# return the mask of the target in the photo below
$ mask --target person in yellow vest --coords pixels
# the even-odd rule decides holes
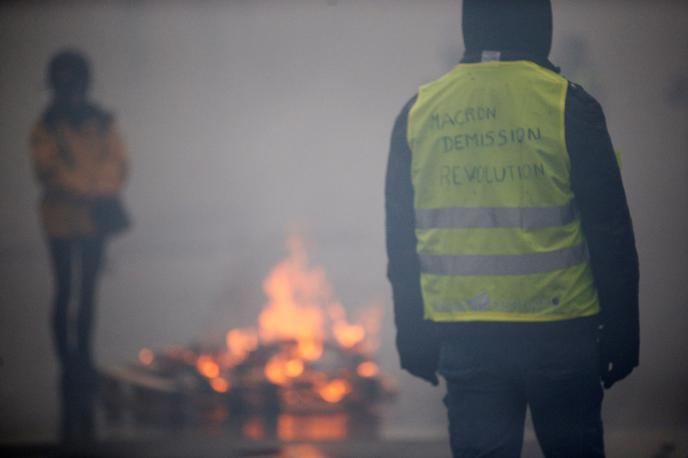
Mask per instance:
[[[91,345],[97,280],[100,273],[107,234],[100,227],[96,210],[102,203],[116,200],[123,187],[127,168],[127,162],[124,145],[112,115],[90,102],[87,97],[90,81],[90,68],[86,57],[78,51],[68,50],[57,53],[51,60],[48,67],[48,83],[53,95],[52,101],[34,126],[30,136],[31,154],[36,177],[41,187],[40,215],[51,258],[54,281],[54,293],[52,315],[52,330],[58,358],[62,369],[61,381],[63,404],[61,430],[62,439],[89,439],[92,435],[92,409],[83,407],[82,401],[92,394],[96,376],[91,353]],[[79,297],[73,320],[68,309],[74,295]],[[78,295],[73,294],[72,284],[78,285]]]
[[[437,386],[437,372],[446,380],[451,447],[455,457],[515,457],[521,454],[526,407],[530,409],[537,437],[546,457],[603,457],[604,451],[601,415],[602,389],[627,376],[638,363],[639,341],[638,308],[638,261],[630,216],[618,165],[600,105],[579,86],[566,80],[548,59],[552,38],[552,12],[549,0],[463,0],[463,29],[466,52],[460,63],[443,77],[422,86],[398,116],[393,130],[386,179],[386,225],[389,280],[392,286],[397,331],[396,342],[402,368]]]

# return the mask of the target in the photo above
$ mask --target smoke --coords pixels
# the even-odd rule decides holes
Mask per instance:
[[[91,57],[94,67],[94,99],[115,112],[130,149],[132,172],[125,199],[136,223],[131,233],[109,245],[108,269],[100,291],[96,351],[100,365],[134,360],[140,347],[185,343],[205,335],[253,322],[265,300],[260,281],[283,253],[282,242],[292,224],[300,225],[313,242],[313,260],[326,268],[343,304],[357,304],[380,296],[388,303],[380,353],[386,369],[397,370],[389,296],[385,273],[382,188],[389,137],[394,117],[420,84],[437,77],[454,65],[461,54],[460,7],[456,2],[334,1],[302,0],[290,2],[119,2],[3,5],[0,17],[0,93],[3,104],[0,126],[2,204],[0,208],[0,275],[3,293],[0,320],[0,406],[5,414],[0,424],[0,440],[54,435],[56,368],[48,332],[50,276],[36,212],[37,193],[28,158],[27,132],[47,102],[43,71],[51,53],[65,45],[80,48]],[[677,352],[686,347],[684,308],[688,302],[687,265],[686,104],[675,104],[687,72],[684,60],[688,9],[679,2],[609,2],[604,4],[554,1],[555,35],[552,59],[579,82],[591,81],[591,92],[603,102],[611,135],[623,158],[623,175],[635,226],[641,263],[642,325],[641,368],[608,394],[605,413],[608,427],[636,425],[659,427],[686,423],[688,368],[678,363]],[[445,416],[439,392],[397,371],[401,386],[400,401],[392,408],[386,431],[391,436],[445,434]]]

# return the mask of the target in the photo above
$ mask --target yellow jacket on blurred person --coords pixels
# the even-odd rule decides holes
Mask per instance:
[[[42,223],[47,236],[54,237],[76,238],[97,235],[91,212],[92,202],[98,198],[116,196],[122,189],[126,175],[127,163],[125,148],[117,127],[110,116],[95,109],[96,113],[76,125],[61,119],[55,126],[49,126],[44,119],[39,120],[34,127],[30,136],[32,158],[36,175],[43,189],[41,208]]]

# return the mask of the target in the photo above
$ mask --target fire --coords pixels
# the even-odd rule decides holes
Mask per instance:
[[[301,239],[293,237],[288,242],[290,257],[276,266],[264,282],[263,288],[270,301],[259,316],[260,336],[263,341],[293,340],[297,342],[298,353],[301,358],[310,361],[320,358],[323,348],[325,317],[322,310],[323,303],[328,299],[330,288],[323,270],[318,268],[308,269],[307,258]]]
[[[350,392],[351,388],[349,382],[343,379],[335,379],[330,381],[320,388],[318,392],[322,398],[326,401],[330,403],[338,403]]]
[[[270,359],[266,365],[264,371],[266,377],[273,383],[279,385],[283,385],[289,382],[290,379],[300,376],[304,370],[304,365],[303,361],[297,358],[293,358],[289,359],[282,354],[277,354]]]
[[[304,370],[304,364],[302,360],[298,359],[292,359],[287,361],[285,365],[285,371],[287,376],[292,378],[300,376]]]
[[[238,363],[245,359],[248,354],[258,346],[258,336],[255,329],[250,328],[246,329],[233,329],[226,333],[226,345],[229,353],[234,361]]]
[[[217,377],[210,380],[210,384],[213,390],[219,393],[226,393],[230,388],[230,384],[228,380],[222,377]]]
[[[346,348],[352,348],[364,340],[366,334],[363,325],[351,324],[346,320],[346,313],[343,307],[339,303],[335,303],[329,306],[329,313],[332,323],[332,332],[339,345]]]
[[[333,327],[334,336],[340,345],[346,348],[351,348],[363,340],[365,336],[365,332],[362,326],[358,325],[352,325],[345,323],[335,323]]]
[[[199,373],[207,378],[212,379],[217,378],[220,374],[220,366],[211,356],[207,355],[201,355],[196,361],[196,367]]]
[[[369,378],[377,376],[379,372],[379,368],[377,364],[371,361],[367,361],[360,363],[357,367],[356,371],[358,375],[365,378]]]
[[[247,327],[228,330],[224,336],[224,347],[200,350],[174,346],[156,361],[156,356],[150,349],[142,348],[138,356],[143,365],[163,366],[170,360],[184,363],[205,378],[210,388],[217,393],[226,393],[232,389],[241,392],[266,382],[279,386],[280,402],[294,406],[304,403],[338,404],[347,399],[357,388],[362,378],[376,378],[381,370],[368,356],[376,350],[383,307],[378,306],[360,309],[352,321],[347,316],[347,310],[335,296],[323,268],[310,266],[303,242],[297,237],[291,237],[288,241],[289,256],[274,266],[263,282],[263,289],[268,299],[258,317],[258,328]],[[356,400],[362,396],[351,395],[349,399]]]
[[[318,340],[300,340],[297,345],[298,353],[300,357],[306,360],[313,361],[317,360],[322,356],[323,350],[322,341]]]

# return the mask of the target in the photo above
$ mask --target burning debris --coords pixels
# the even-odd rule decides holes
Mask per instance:
[[[292,236],[288,243],[290,256],[275,266],[262,285],[269,301],[259,315],[257,328],[232,329],[227,332],[223,343],[214,348],[176,347],[158,352],[145,348],[139,352],[139,364],[127,370],[128,375],[112,372],[104,377],[113,397],[122,401],[122,382],[125,377],[140,390],[151,392],[168,392],[173,399],[193,398],[210,409],[215,421],[222,421],[230,415],[275,414],[282,412],[297,414],[324,414],[338,412],[369,412],[379,401],[391,396],[394,392],[393,381],[382,374],[372,356],[378,347],[377,337],[382,316],[381,307],[370,307],[364,311],[356,322],[349,321],[344,307],[335,299],[323,269],[310,267],[301,239]]]

